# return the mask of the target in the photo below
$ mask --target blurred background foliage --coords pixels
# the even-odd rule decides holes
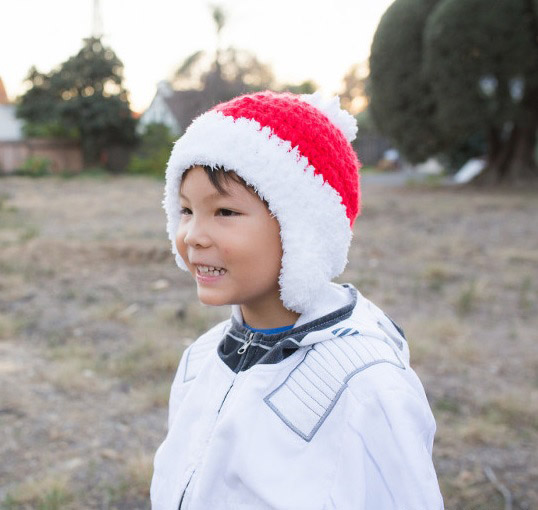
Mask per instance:
[[[474,182],[488,184],[537,181],[536,136],[538,116],[538,0],[499,0],[493,3],[485,0],[395,0],[382,17],[373,40],[369,61],[353,63],[341,81],[341,105],[357,117],[360,130],[355,149],[361,150],[361,137],[384,139],[379,147],[394,146],[404,161],[416,165],[435,156],[449,172],[454,172],[471,158],[484,158],[486,169]],[[120,146],[129,154],[121,168],[130,172],[163,175],[172,138],[180,136],[191,120],[216,104],[241,94],[267,89],[309,94],[318,88],[311,79],[298,84],[278,82],[270,67],[244,48],[222,47],[221,36],[226,27],[227,15],[221,6],[211,6],[217,42],[214,52],[196,51],[185,59],[165,82],[169,95],[184,94],[179,100],[181,125],[176,129],[141,124],[139,116],[130,110],[127,91],[123,83],[123,64],[112,50],[95,37],[86,39],[80,52],[49,73],[42,73],[32,67],[27,75],[28,91],[18,99],[17,115],[25,121],[25,134],[29,137],[61,137],[80,141],[86,166],[107,165],[112,167],[107,154]]]
[[[115,144],[130,145],[136,142],[136,122],[130,110],[126,89],[123,85],[123,65],[112,49],[103,45],[100,39],[92,37],[84,40],[83,46],[80,51],[49,73],[42,73],[32,66],[27,77],[29,89],[20,99],[17,106],[17,115],[26,121],[26,134],[33,136],[58,136],[80,139],[85,165],[98,164],[101,153],[105,148]]]
[[[443,154],[453,166],[459,164],[465,157],[486,155],[487,159],[486,171],[481,174],[480,181],[490,183],[536,180],[538,173],[535,159],[536,133],[538,122],[538,2],[534,0],[500,0],[493,2],[481,0],[396,0],[382,17],[371,46],[369,88],[371,116],[379,130],[389,136],[409,161],[418,163],[430,156]]]

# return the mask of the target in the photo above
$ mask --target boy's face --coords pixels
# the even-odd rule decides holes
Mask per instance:
[[[223,185],[229,195],[221,195],[211,183],[202,167],[196,166],[190,170],[183,180],[180,192],[181,216],[176,236],[176,244],[178,251],[197,283],[198,297],[203,304],[211,305],[240,304],[245,318],[245,309],[262,310],[266,307],[274,308],[276,301],[280,302],[278,277],[280,272],[282,253],[279,224],[258,196],[250,192],[240,184],[230,179]],[[217,277],[214,271],[205,274],[199,266],[222,268]]]

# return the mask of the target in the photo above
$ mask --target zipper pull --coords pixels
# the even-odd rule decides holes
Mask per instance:
[[[253,340],[254,332],[251,332],[247,341],[241,346],[237,352],[239,354],[244,354],[248,348],[251,344]]]

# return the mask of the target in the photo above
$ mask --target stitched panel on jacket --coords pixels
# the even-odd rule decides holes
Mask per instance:
[[[355,331],[346,331],[347,335],[316,344],[310,349],[302,362],[291,372],[283,383],[264,399],[267,404],[282,420],[286,425],[304,439],[309,442],[330,413],[351,377],[373,365],[381,363],[388,363],[405,370],[405,366],[399,357],[392,343],[388,340],[361,336]],[[336,334],[343,333],[337,330]]]
[[[190,346],[186,354],[184,382],[190,381],[196,377],[203,364],[211,352],[211,351],[216,349],[216,346],[221,337],[219,335],[215,335],[213,330],[210,330],[204,337],[200,337],[197,341]]]

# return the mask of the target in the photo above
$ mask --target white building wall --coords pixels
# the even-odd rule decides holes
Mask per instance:
[[[156,94],[148,109],[140,116],[138,127],[139,133],[143,133],[147,125],[153,123],[161,123],[168,126],[174,135],[179,135],[180,131],[180,127],[164,98],[173,94],[173,91],[170,86],[166,81],[161,81],[158,85]]]
[[[23,121],[15,117],[15,105],[10,105],[0,104],[0,141],[15,141],[23,139],[23,133],[22,131]]]

